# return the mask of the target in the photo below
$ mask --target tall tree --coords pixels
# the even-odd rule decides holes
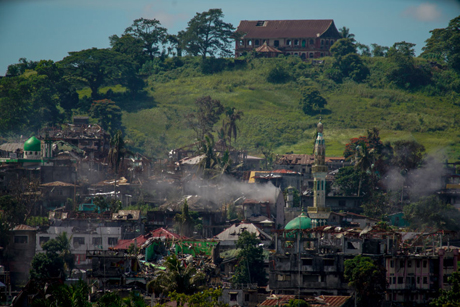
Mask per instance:
[[[358,42],[356,45],[357,49],[360,51],[360,55],[362,56],[366,56],[370,57],[371,55],[370,49],[368,45],[362,44]]]
[[[387,51],[388,53],[389,47],[379,45],[375,43],[373,43],[371,44],[372,48],[372,56],[375,57],[382,57],[386,56]]]
[[[327,104],[327,101],[315,87],[309,86],[305,86],[301,88],[301,98],[299,104],[303,112],[310,115],[315,114],[315,112],[320,112],[324,109]]]
[[[188,53],[194,55],[201,55],[204,60],[208,56],[214,56],[218,55],[225,56],[232,54],[230,43],[235,29],[231,23],[226,23],[222,20],[224,15],[221,9],[210,9],[209,11],[196,14],[188,23],[185,36],[185,47]]]
[[[104,99],[102,100],[96,100],[92,105],[90,111],[91,117],[98,119],[98,122],[104,130],[108,131],[112,135],[114,135],[116,131],[120,130],[121,126],[122,114],[121,109],[115,103],[115,102],[109,99]]]
[[[188,114],[186,118],[188,126],[195,131],[198,140],[204,140],[205,135],[210,135],[213,130],[214,125],[219,121],[221,115],[224,111],[224,107],[219,100],[215,100],[208,96],[204,96],[199,98],[195,100],[195,106],[198,108],[192,113]]]
[[[260,286],[266,285],[267,280],[264,268],[264,262],[263,249],[259,245],[261,241],[257,238],[255,233],[251,233],[244,231],[239,236],[236,246],[240,250],[238,254],[238,263],[235,269],[235,273],[232,278],[232,281],[236,283],[256,283]]]
[[[122,165],[126,156],[131,153],[127,148],[124,140],[122,131],[118,130],[111,138],[110,143],[110,147],[108,155],[109,164],[116,174],[118,174],[120,166]]]
[[[405,170],[406,172],[410,170],[418,168],[422,164],[425,153],[425,147],[415,141],[404,140],[400,140],[393,143],[394,155],[392,163],[396,166],[402,171]]]
[[[374,306],[379,306],[383,300],[387,284],[384,268],[376,263],[369,257],[359,255],[351,259],[345,261],[345,267],[344,276],[348,281],[350,286],[354,288],[357,294],[357,305],[361,307]]]
[[[69,79],[75,83],[89,86],[91,90],[91,97],[96,100],[99,96],[98,89],[106,82],[117,79],[121,73],[121,68],[129,65],[130,61],[125,55],[109,49],[101,49],[93,48],[75,52],[69,52],[69,56],[65,57],[60,63],[66,72]]]
[[[185,47],[185,43],[186,32],[184,31],[179,31],[178,34],[174,35],[168,35],[167,39],[171,47],[172,48],[176,49],[176,56],[181,57]]]
[[[430,38],[426,40],[426,45],[422,49],[423,51],[422,56],[430,58],[436,58],[448,64],[452,68],[458,72],[460,72],[460,15],[451,20],[446,28],[436,29],[429,32],[432,34]]]
[[[236,141],[239,128],[237,127],[236,122],[237,120],[241,120],[241,117],[244,115],[242,111],[238,110],[234,107],[230,108],[229,106],[226,110],[225,114],[227,117],[227,134],[229,138],[230,144],[231,147],[231,143],[232,135],[235,141]]]
[[[360,196],[361,189],[363,178],[363,174],[370,170],[373,164],[374,158],[373,154],[374,150],[368,150],[365,144],[363,143],[359,145],[358,144],[355,156],[353,160],[355,168],[360,170],[361,177],[360,179],[358,191],[358,196]]]
[[[456,307],[460,306],[460,272],[452,272],[452,274],[449,278],[448,276],[448,281],[451,285],[450,290],[441,290],[439,296],[433,300],[430,304],[431,307]]]
[[[134,20],[133,24],[125,30],[125,34],[129,34],[136,38],[142,40],[143,44],[144,52],[148,55],[151,60],[160,53],[160,48],[162,44],[166,42],[167,34],[167,29],[162,27],[160,21],[156,19],[148,19],[141,18]]]

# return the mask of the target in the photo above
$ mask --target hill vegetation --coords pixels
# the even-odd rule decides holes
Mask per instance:
[[[197,110],[195,100],[208,95],[226,108],[234,108],[243,114],[237,122],[238,136],[231,145],[257,155],[263,153],[311,153],[316,124],[321,116],[325,127],[328,155],[341,156],[349,139],[366,134],[367,129],[378,127],[382,141],[415,140],[424,145],[428,153],[441,153],[443,157],[457,160],[460,153],[460,103],[459,99],[460,79],[455,49],[458,45],[456,27],[460,22],[460,18],[456,18],[444,29],[434,29],[421,56],[415,58],[412,43],[397,42],[390,48],[373,44],[371,49],[348,38],[340,39],[331,48],[332,56],[306,63],[296,56],[264,58],[253,52],[237,59],[216,56],[227,55],[232,26],[227,23],[224,30],[214,35],[223,35],[216,45],[182,31],[176,35],[168,35],[157,21],[151,24],[158,36],[146,44],[157,48],[145,48],[147,39],[142,35],[146,19],[136,20],[121,37],[111,36],[112,49],[90,49],[71,53],[60,62],[45,61],[33,62],[22,59],[8,68],[9,77],[0,79],[0,135],[7,139],[19,134],[32,134],[44,126],[59,125],[70,120],[72,115],[87,114],[113,134],[121,127],[125,134],[125,140],[132,149],[158,158],[165,157],[169,150],[189,144],[197,139],[186,118]],[[210,10],[194,17],[188,26],[196,30],[204,18],[223,18],[221,10]],[[216,139],[226,116],[224,111],[211,132]],[[453,43],[448,47],[444,42],[450,39]]]

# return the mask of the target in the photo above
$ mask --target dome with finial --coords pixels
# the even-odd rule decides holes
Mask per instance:
[[[285,229],[286,230],[300,230],[311,229],[312,227],[312,223],[311,219],[307,216],[303,210],[302,210],[301,214],[297,217],[293,219],[288,223],[286,224]]]
[[[24,145],[24,152],[40,152],[41,150],[41,142],[34,136],[33,136],[27,140]]]

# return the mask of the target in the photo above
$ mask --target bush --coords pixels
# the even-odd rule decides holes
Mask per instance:
[[[283,66],[279,66],[277,65],[270,69],[268,73],[267,80],[268,82],[277,84],[278,83],[284,83],[288,82],[291,78],[290,74],[287,71]]]

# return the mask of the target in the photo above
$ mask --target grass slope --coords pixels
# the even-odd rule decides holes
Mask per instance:
[[[148,92],[155,101],[156,107],[135,112],[123,112],[123,122],[132,145],[143,150],[148,154],[159,156],[163,155],[170,149],[189,144],[195,140],[193,132],[187,128],[184,119],[185,115],[193,111],[195,99],[201,96],[209,95],[214,99],[218,99],[225,107],[234,107],[243,111],[244,115],[239,124],[241,134],[234,146],[246,149],[253,154],[257,154],[256,143],[272,146],[275,153],[311,153],[313,133],[320,114],[313,116],[305,115],[299,107],[300,87],[306,84],[316,86],[328,101],[327,110],[322,114],[327,145],[327,156],[341,156],[350,138],[366,135],[366,129],[376,127],[380,129],[383,141],[393,141],[401,139],[413,139],[423,144],[429,153],[438,154],[441,158],[458,159],[460,152],[459,140],[460,136],[458,122],[460,108],[445,97],[428,97],[417,92],[413,93],[393,88],[373,88],[367,84],[358,84],[349,80],[339,85],[317,74],[321,68],[308,66],[303,68],[296,60],[290,60],[287,65],[295,66],[297,72],[302,74],[283,84],[273,84],[266,81],[268,72],[278,59],[259,59],[253,61],[246,67],[209,75],[200,74],[198,67],[177,69],[152,75],[149,79]],[[222,124],[218,123],[215,128]]]

